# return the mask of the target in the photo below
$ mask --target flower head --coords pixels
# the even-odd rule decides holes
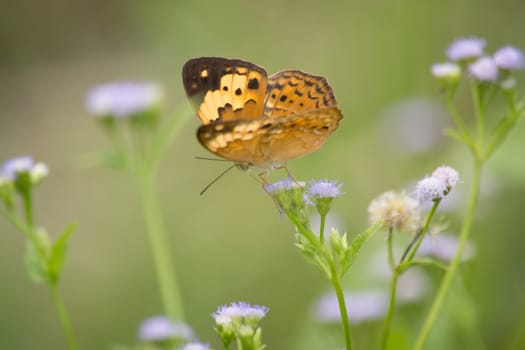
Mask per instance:
[[[516,70],[521,69],[525,67],[525,63],[524,58],[522,51],[512,46],[506,46],[496,51],[493,57],[495,63],[499,68],[507,70]]]
[[[383,193],[371,202],[368,208],[369,223],[374,223],[381,220],[383,221],[383,229],[395,229],[404,232],[413,233],[419,228],[420,217],[419,204],[417,200],[404,193],[396,193],[392,191],[388,191]]]
[[[35,163],[31,156],[20,156],[22,157],[17,157],[4,162],[0,169],[0,178],[2,178],[6,181],[12,182],[16,187],[18,191],[24,191],[29,190],[30,187],[39,184],[49,173],[48,167],[43,163]]]
[[[97,86],[90,90],[87,97],[86,103],[89,113],[97,117],[105,117],[126,118],[146,111],[159,104],[163,97],[163,91],[159,85],[152,83],[145,83],[125,81],[120,81]]]
[[[449,190],[455,186],[458,183],[459,179],[459,174],[456,170],[451,167],[447,166],[440,166],[432,173],[432,177],[439,179],[444,182],[446,186]]]
[[[453,82],[458,81],[461,75],[461,69],[459,65],[455,63],[448,62],[444,63],[440,63],[432,65],[431,70],[433,76],[446,82]]]
[[[388,297],[383,291],[374,290],[359,292],[345,292],[344,297],[346,304],[349,319],[354,323],[359,323],[381,319],[386,314],[388,303]],[[320,298],[314,306],[314,315],[319,321],[329,323],[340,322],[341,319],[338,301],[335,293],[328,293]]]
[[[212,316],[215,320],[217,326],[216,330],[224,344],[225,348],[229,348],[229,345],[237,339],[244,339],[250,342],[259,343],[260,339],[261,328],[258,325],[259,321],[265,316],[269,309],[265,306],[257,305],[253,305],[243,302],[234,303],[229,305],[225,305],[218,308],[216,312],[212,313]]]
[[[495,62],[492,58],[488,56],[483,56],[473,63],[469,65],[468,70],[471,75],[476,79],[482,82],[491,82],[497,80],[498,76],[498,67]]]
[[[209,350],[210,348],[211,347],[207,344],[204,344],[196,342],[192,342],[185,345],[180,349],[183,350]]]
[[[433,172],[431,176],[428,176],[418,182],[416,186],[415,193],[416,197],[422,202],[439,200],[443,199],[458,182],[459,180],[459,173],[454,169],[448,166],[440,166]]]
[[[8,160],[3,163],[0,171],[0,175],[3,177],[13,181],[16,179],[17,174],[25,172],[29,173],[33,169],[34,163],[32,157],[28,156],[21,156]]]
[[[287,179],[282,179],[274,183],[268,183],[264,185],[265,190],[269,193],[271,194],[275,194],[275,192],[281,191],[285,191],[293,189],[293,188],[298,186],[296,183],[289,178],[285,178]]]
[[[418,182],[416,186],[415,192],[415,196],[422,202],[432,201],[437,200],[441,200],[446,195],[447,189],[445,182],[440,179],[430,176],[431,177],[426,177]]]
[[[226,319],[250,319],[261,320],[265,316],[269,309],[265,306],[257,305],[251,305],[245,302],[234,302],[229,305],[224,305],[218,308],[216,312],[212,313],[212,317],[217,321],[215,322],[222,323]]]
[[[483,39],[473,37],[471,38],[467,38],[459,39],[453,42],[447,49],[447,55],[450,59],[454,61],[465,60],[478,57],[482,55],[486,43],[487,42]]]
[[[144,342],[157,342],[177,338],[183,339],[187,341],[194,338],[193,330],[189,326],[182,322],[172,323],[167,317],[161,316],[157,316],[146,319],[139,328],[139,339]]]
[[[342,189],[342,184],[338,184],[335,180],[331,181],[325,179],[317,181],[311,181],[309,187],[307,191],[310,196],[316,198],[333,198],[341,196],[343,194]]]
[[[172,337],[174,333],[174,327],[172,322],[168,318],[161,316],[158,316],[147,319],[141,325],[139,329],[139,337],[141,340],[146,342],[151,341],[156,341],[168,339]]]

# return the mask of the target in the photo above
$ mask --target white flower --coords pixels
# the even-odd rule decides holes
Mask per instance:
[[[392,191],[388,191],[383,193],[371,202],[368,208],[368,215],[370,224],[381,220],[384,222],[383,229],[388,229],[392,228],[403,232],[414,233],[418,228],[420,219],[419,204],[417,200],[403,193],[396,193]]]
[[[455,186],[459,180],[459,174],[456,170],[451,167],[447,166],[440,166],[432,173],[432,177],[439,179],[444,182],[448,189],[449,190]]]
[[[416,186],[415,192],[415,196],[419,199],[420,202],[424,202],[442,199],[445,195],[447,191],[447,187],[445,183],[440,179],[430,176],[432,177],[426,177],[418,182]]]
[[[440,63],[432,65],[431,69],[433,76],[439,79],[443,79],[447,81],[457,81],[460,77],[461,73],[461,69],[459,65],[455,63],[445,62],[447,63]]]

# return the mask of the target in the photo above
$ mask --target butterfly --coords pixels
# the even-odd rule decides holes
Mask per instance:
[[[342,116],[332,89],[325,78],[296,70],[287,70],[268,76],[264,69],[252,63],[240,60],[215,57],[202,57],[188,60],[183,66],[182,77],[185,92],[202,124],[197,131],[197,138],[201,145],[218,156],[231,161],[239,168],[245,170],[253,168],[270,169],[285,167],[288,161],[311,153],[320,149],[326,140],[338,127]]]

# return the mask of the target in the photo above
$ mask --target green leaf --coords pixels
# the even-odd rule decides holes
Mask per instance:
[[[29,277],[34,283],[41,283],[48,280],[48,256],[50,255],[51,245],[48,234],[45,230],[41,229],[35,232],[32,239],[27,241],[25,260]]]
[[[76,223],[71,223],[61,234],[55,242],[51,250],[51,253],[48,262],[48,269],[49,279],[51,283],[55,283],[59,280],[62,270],[64,266],[66,257],[68,242],[71,235],[76,228]]]
[[[444,130],[444,134],[448,136],[461,142],[467,143],[466,139],[465,139],[464,135],[457,130],[455,129],[448,128]]]
[[[383,224],[381,220],[372,225],[365,231],[356,236],[352,241],[349,246],[346,253],[345,258],[341,262],[341,270],[339,274],[341,278],[351,266],[364,245],[368,240],[371,236],[379,230]]]

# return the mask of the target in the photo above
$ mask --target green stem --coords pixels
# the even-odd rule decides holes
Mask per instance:
[[[168,317],[174,321],[184,319],[182,301],[176,279],[176,274],[173,260],[170,253],[169,244],[164,227],[162,222],[161,213],[158,201],[155,195],[156,189],[153,171],[144,171],[143,168],[138,177],[141,199],[148,233],[159,285],[161,296],[163,302],[164,310]]]
[[[436,199],[438,200],[435,200],[430,212],[429,213],[427,217],[427,219],[419,237],[418,237],[416,242],[407,259],[407,261],[412,261],[424,238],[429,227],[431,221],[441,201],[441,199]],[[402,264],[403,260],[402,258],[401,262]]]
[[[56,284],[49,284],[49,285],[56,310],[58,314],[64,331],[67,339],[68,345],[70,350],[74,350],[78,349],[71,325],[71,323],[66,309],[61,297],[60,293]]]
[[[320,240],[321,244],[324,244],[324,235],[325,227],[326,215],[320,215]]]
[[[346,305],[344,294],[333,262],[329,260],[332,277],[331,280],[333,286],[336,293],[337,298],[340,311],[343,329],[345,337],[346,350],[351,350],[352,348],[351,334],[349,320]]]
[[[473,144],[472,138],[468,130],[463,121],[463,119],[457,110],[454,104],[453,99],[454,93],[452,92],[448,94],[446,99],[447,105],[452,115],[457,126],[463,135],[469,140],[469,145],[470,143],[473,147]]]
[[[22,192],[22,193],[24,209],[24,213],[26,218],[27,226],[30,228],[34,227],[33,226],[33,218],[32,207],[31,190],[27,189]]]
[[[472,92],[474,103],[474,109],[476,117],[477,123],[477,151],[479,155],[483,151],[482,147],[484,144],[484,133],[485,127],[483,107],[481,95],[481,86],[477,82],[473,81],[471,85]]]
[[[473,175],[467,209],[459,237],[459,241],[457,251],[446,272],[430,310],[424,322],[423,326],[417,339],[414,348],[416,350],[421,350],[424,345],[441,308],[445,297],[451,285],[453,278],[461,260],[463,251],[467,243],[471,228],[477,203],[479,192],[479,188],[481,175],[482,163],[479,159],[475,159],[474,164]]]
[[[382,344],[381,349],[385,350],[387,348],[390,332],[395,302],[397,284],[399,273],[396,268],[393,272],[390,291],[390,299],[387,314],[385,321],[382,340]]]
[[[396,268],[394,259],[393,248],[393,228],[391,227],[389,228],[388,237],[388,258],[390,266],[392,271]]]

